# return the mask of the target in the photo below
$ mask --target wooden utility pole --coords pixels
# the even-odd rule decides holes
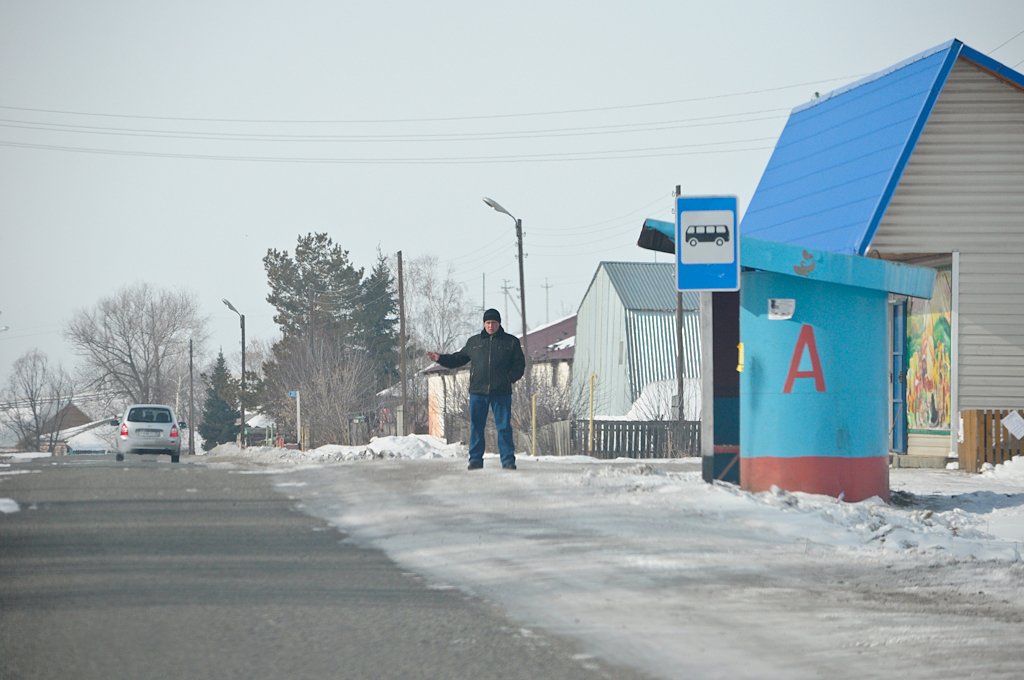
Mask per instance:
[[[545,290],[545,323],[550,323],[549,295],[549,291],[553,286],[548,283],[548,280],[546,276],[545,280],[545,284],[542,286]]]
[[[195,455],[194,434],[195,423],[194,408],[194,375],[193,342],[190,338],[189,347],[189,424],[189,455]]]
[[[398,423],[399,430],[398,435],[406,436],[407,390],[406,338],[405,317],[404,292],[403,263],[402,251],[398,251],[397,256],[400,335],[399,351],[400,357],[401,403],[401,411]]]
[[[507,278],[503,280],[503,285],[501,289],[504,295],[505,304],[504,307],[504,313],[503,324],[507,324],[509,321],[509,314],[508,307],[509,295],[511,288],[509,285],[510,282]]]

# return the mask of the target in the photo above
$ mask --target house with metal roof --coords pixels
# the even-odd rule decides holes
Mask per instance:
[[[960,415],[972,410],[1024,408],[1024,264],[1024,75],[953,39],[891,67],[794,109],[781,135],[741,223],[741,236],[836,253],[859,255],[932,267],[939,271],[931,301],[891,295],[888,328],[893,339],[890,399],[891,450],[898,453],[945,456],[956,450]]]
[[[573,395],[582,407],[589,408],[590,392],[593,384],[593,406],[595,415],[624,416],[650,383],[676,380],[676,361],[677,353],[675,264],[644,262],[600,262],[577,312],[576,345],[573,372]],[[700,356],[699,299],[696,293],[689,292],[682,294],[682,370],[684,378],[697,379],[700,375]]]

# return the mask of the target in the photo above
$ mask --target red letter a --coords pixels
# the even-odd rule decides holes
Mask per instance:
[[[814,378],[816,391],[821,392],[826,391],[824,378],[817,350],[815,337],[812,326],[804,323],[797,340],[783,392],[787,394],[791,392],[795,378]],[[811,363],[811,371],[798,371],[805,346],[808,349]]]

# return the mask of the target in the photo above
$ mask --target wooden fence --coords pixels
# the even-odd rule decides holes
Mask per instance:
[[[700,455],[700,423],[696,421],[642,421],[594,420],[592,434],[590,428],[590,421],[581,420],[574,423],[573,434],[573,449],[578,453],[604,459],[620,457],[645,458],[668,458],[691,455]]]
[[[594,420],[593,446],[591,446],[589,420],[555,422],[538,428],[536,454],[541,455],[587,455],[603,459],[622,457],[641,458],[668,458],[700,455],[700,421],[622,421]],[[469,424],[457,419],[448,424],[449,431],[457,434],[447,440],[469,442]],[[518,430],[514,432],[517,451],[529,453],[531,449],[530,434]],[[486,451],[497,451],[493,422],[489,418],[485,430]]]
[[[1012,410],[978,410],[962,412],[963,422],[963,440],[958,447],[960,469],[972,472],[979,472],[983,463],[999,464],[1010,460],[1013,456],[1024,455],[1024,440],[1017,439],[1000,423]]]

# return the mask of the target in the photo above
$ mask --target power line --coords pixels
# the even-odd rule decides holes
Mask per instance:
[[[217,141],[234,141],[284,143],[412,143],[467,142],[562,138],[616,134],[660,132],[669,130],[743,124],[778,119],[780,115],[728,120],[723,119],[759,115],[765,113],[779,114],[789,112],[788,107],[755,111],[640,123],[488,132],[453,133],[364,134],[331,135],[319,134],[311,135],[217,132],[106,127],[7,119],[0,119],[0,127],[49,132],[171,139]]]
[[[363,119],[264,119],[242,118],[166,116],[123,114],[52,109],[6,105],[0,105],[0,109],[53,114],[127,119],[227,123],[264,124],[379,124],[445,122],[525,118],[641,109],[723,99],[761,94],[843,80],[853,80],[861,77],[865,74],[857,74],[760,89],[678,99],[600,107],[589,107],[533,112],[431,117]]]
[[[212,161],[264,163],[325,164],[356,165],[465,165],[515,163],[579,162],[685,156],[762,151],[773,147],[766,146],[698,151],[684,151],[689,145],[669,146],[611,150],[513,155],[449,157],[395,157],[389,158],[266,156],[244,156],[217,154],[179,153],[122,150],[98,148],[25,143],[0,140],[0,146],[6,147],[101,155]]]
[[[989,56],[1020,36],[1024,34],[1024,30],[1021,30],[1010,38],[988,52]]]

